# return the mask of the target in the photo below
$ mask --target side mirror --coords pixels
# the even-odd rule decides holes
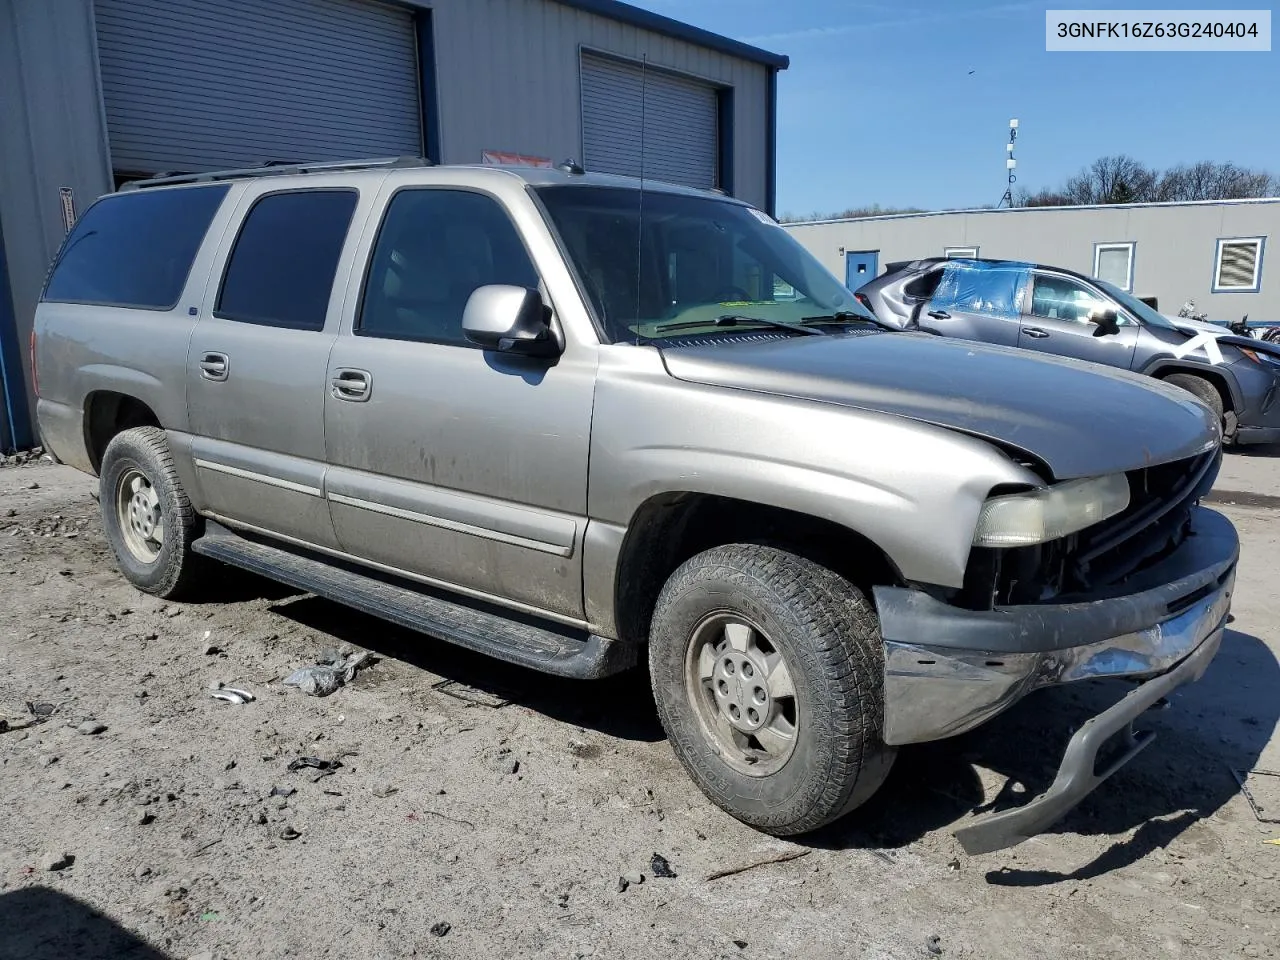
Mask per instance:
[[[463,315],[463,329],[467,339],[485,349],[525,357],[549,358],[561,355],[562,347],[549,324],[549,311],[537,290],[513,285],[485,285],[474,290],[467,301]]]
[[[1094,333],[1094,337],[1119,334],[1118,314],[1115,309],[1104,309],[1095,311],[1090,316],[1090,322],[1095,324],[1097,328]]]

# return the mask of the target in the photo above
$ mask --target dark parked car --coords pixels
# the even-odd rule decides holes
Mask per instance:
[[[890,326],[1077,358],[1150,375],[1191,392],[1220,416],[1226,442],[1263,443],[1280,441],[1280,403],[1276,403],[1280,378],[1280,348],[1257,340],[1179,327],[1144,302],[1109,283],[1055,267],[1001,260],[948,260],[933,258],[889,264],[884,274],[859,288],[856,299]]]

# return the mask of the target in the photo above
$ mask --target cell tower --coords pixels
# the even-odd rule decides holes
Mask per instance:
[[[1017,161],[1014,154],[1019,125],[1019,120],[1015,118],[1010,120],[1009,137],[1006,148],[1007,152],[1006,166],[1008,186],[997,207],[1005,203],[1009,208],[1013,207],[1013,197],[1012,190],[1017,178],[1015,172],[1017,165]]]

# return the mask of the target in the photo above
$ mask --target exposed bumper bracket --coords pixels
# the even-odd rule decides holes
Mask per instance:
[[[1135,733],[1131,724],[1137,717],[1178,687],[1200,678],[1216,653],[1223,637],[1224,623],[1190,655],[1167,673],[1139,685],[1112,707],[1086,722],[1070,740],[1054,782],[1043,794],[1017,808],[986,815],[954,832],[967,854],[977,854],[991,852],[1013,846],[1048,829],[1116,771],[1132,759],[1154,739],[1155,733],[1148,731]],[[1097,768],[1099,750],[1118,733],[1124,738],[1120,753],[1101,772]]]

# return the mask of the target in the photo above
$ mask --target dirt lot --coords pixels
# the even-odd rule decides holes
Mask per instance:
[[[1280,956],[1280,845],[1280,824],[1259,824],[1228,769],[1280,768],[1280,625],[1280,526],[1275,508],[1226,506],[1245,540],[1234,622],[1208,675],[1148,721],[1160,738],[1050,834],[1003,853],[967,858],[949,832],[1012,776],[1036,791],[1047,783],[1070,725],[1103,708],[1125,688],[1111,683],[1038,694],[980,733],[903,752],[884,792],[846,822],[800,844],[771,839],[738,824],[702,799],[667,748],[641,676],[594,684],[565,682],[506,667],[261,581],[229,575],[215,602],[176,606],[137,593],[116,574],[98,527],[93,481],[61,466],[0,468],[0,717],[21,728],[28,701],[57,704],[50,720],[0,735],[0,960],[70,958],[664,957],[1230,957]],[[279,680],[323,650],[344,645],[373,652],[377,661],[330,698],[308,698]],[[1280,461],[1256,456],[1232,462],[1219,487],[1275,490]],[[238,706],[209,697],[217,680],[250,688],[258,701]],[[1260,777],[1254,783],[1265,814],[1280,817],[1280,779]],[[335,774],[288,770],[299,755],[342,760]],[[792,852],[805,856],[709,881],[708,874]],[[677,878],[652,877],[653,853],[669,859]],[[646,879],[619,893],[619,876],[635,870]]]

